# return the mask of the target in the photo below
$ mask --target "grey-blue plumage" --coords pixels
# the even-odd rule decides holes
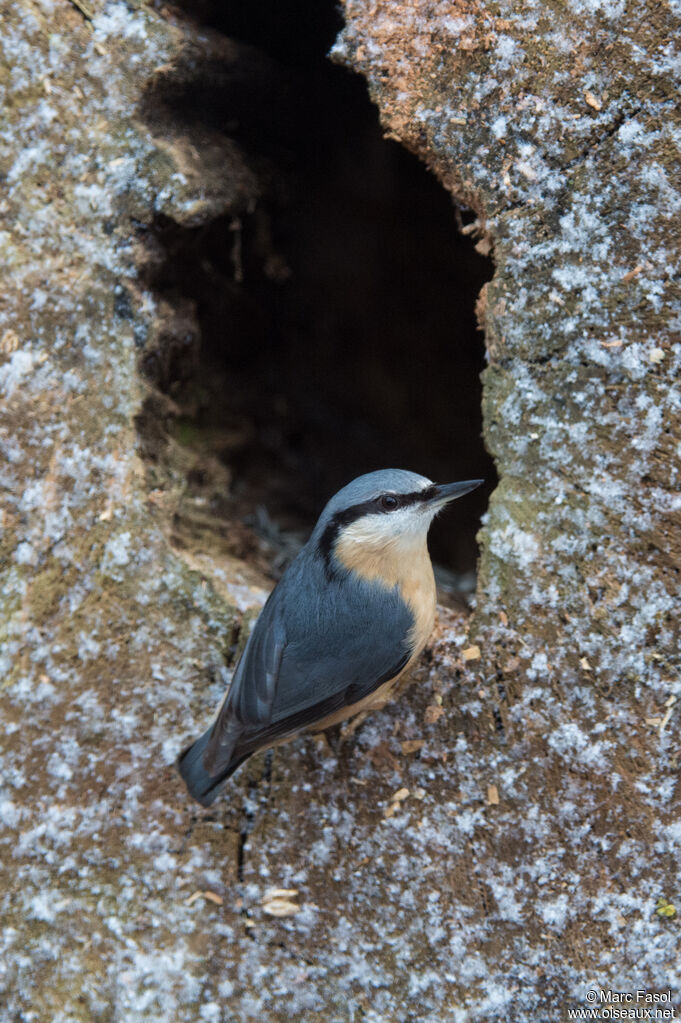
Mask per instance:
[[[329,501],[320,517],[312,535],[270,595],[249,638],[226,697],[213,726],[179,757],[178,768],[192,796],[204,805],[210,805],[222,784],[251,753],[270,745],[359,702],[400,673],[414,653],[414,613],[397,584],[367,577],[349,568],[337,554],[337,540],[352,523],[370,521],[395,509],[385,506],[396,500],[404,508],[416,503],[435,502],[436,486],[425,478],[403,470],[383,470],[357,478]]]

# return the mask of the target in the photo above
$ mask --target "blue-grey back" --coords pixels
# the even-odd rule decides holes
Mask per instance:
[[[413,617],[396,588],[388,589],[380,583],[363,580],[353,572],[342,571],[328,578],[322,561],[315,551],[307,550],[302,556],[288,578],[281,594],[287,638],[286,654],[280,675],[274,710],[276,717],[283,716],[348,687],[372,689],[374,683],[410,655],[408,636],[413,624]]]
[[[243,724],[255,726],[268,720],[276,722],[346,690],[369,693],[394,669],[395,675],[409,656],[408,638],[414,619],[396,588],[388,589],[379,583],[365,581],[346,569],[328,577],[323,559],[317,551],[314,535],[283,576],[261,613],[234,677],[229,701]],[[273,688],[269,691],[266,680],[269,674]]]

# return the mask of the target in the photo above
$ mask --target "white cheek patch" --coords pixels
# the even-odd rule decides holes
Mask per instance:
[[[382,547],[391,544],[408,543],[413,540],[422,541],[438,508],[421,505],[412,505],[390,512],[365,515],[342,531],[343,540],[374,547]]]

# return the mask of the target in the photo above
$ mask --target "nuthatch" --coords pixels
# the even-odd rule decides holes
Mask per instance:
[[[232,683],[212,726],[179,757],[178,767],[191,795],[205,806],[211,804],[223,783],[253,752],[276,745],[303,731],[319,731],[361,711],[384,705],[391,687],[421,653],[434,625],[436,597],[434,577],[426,541],[431,520],[448,502],[480,486],[482,479],[442,485],[411,472],[391,469],[364,474],[339,491],[326,505],[310,538],[275,587],[258,618],[233,675]]]

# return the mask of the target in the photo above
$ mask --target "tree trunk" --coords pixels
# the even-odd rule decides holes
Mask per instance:
[[[239,226],[259,202],[263,168],[218,128],[198,127],[183,105],[192,89],[211,95],[218,81],[272,81],[253,52],[141,6],[20,1],[2,12],[1,251],[5,277],[0,309],[2,520],[0,831],[3,929],[0,986],[3,1020],[248,1021],[557,1020],[603,1000],[599,990],[660,993],[662,1007],[681,1006],[678,925],[680,827],[678,814],[679,572],[679,109],[674,67],[678,6],[583,2],[555,6],[348,2],[334,57],[365,75],[387,131],[427,162],[456,200],[476,210],[480,251],[493,253],[496,273],[478,302],[490,362],[484,374],[484,431],[500,477],[483,530],[474,619],[443,608],[432,647],[404,697],[349,735],[303,740],[249,762],[209,812],[190,806],[173,766],[181,745],[205,727],[268,582],[243,530],[210,520],[200,499],[187,498],[187,475],[229,482],[213,453],[192,454],[177,441],[178,404],[165,379],[190,378],[199,346],[196,310],[176,278],[160,281],[158,246],[190,245],[179,278],[200,262],[203,230],[219,222],[233,245],[234,295],[240,288]]]

